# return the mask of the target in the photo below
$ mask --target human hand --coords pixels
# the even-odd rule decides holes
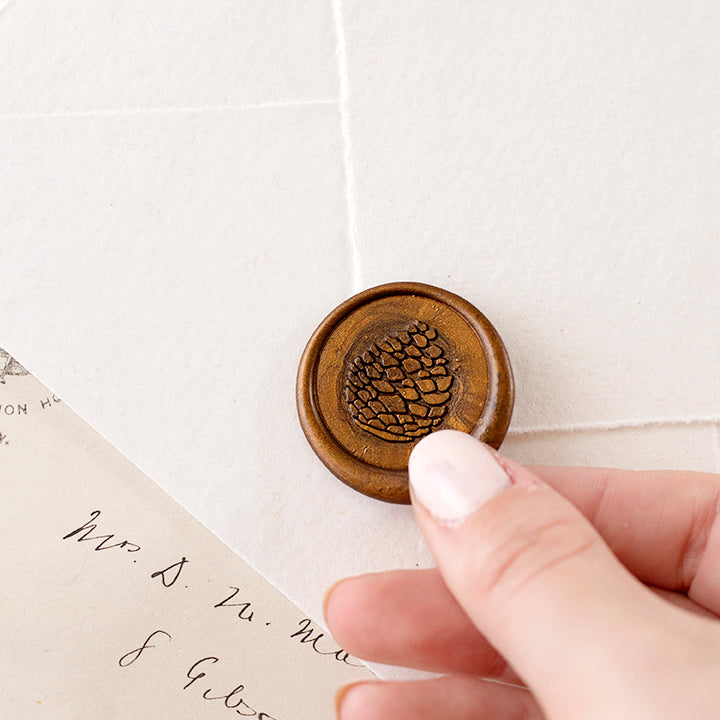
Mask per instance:
[[[415,515],[439,569],[386,572],[347,579],[332,587],[326,599],[326,617],[330,630],[347,651],[368,660],[435,671],[447,676],[418,682],[362,682],[339,692],[339,714],[342,720],[418,720],[448,718],[455,720],[709,720],[720,715],[720,475],[702,473],[617,471],[575,468],[526,468],[501,457],[463,432],[439,431],[420,441],[410,457],[410,476]],[[500,680],[520,687],[491,682],[484,678]]]

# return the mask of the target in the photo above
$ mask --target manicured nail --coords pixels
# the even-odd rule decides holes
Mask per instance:
[[[439,523],[447,527],[458,527],[478,508],[510,486],[510,478],[487,446],[465,433],[453,430],[442,430],[430,434],[416,445],[410,456],[408,469],[411,488],[415,497]]]

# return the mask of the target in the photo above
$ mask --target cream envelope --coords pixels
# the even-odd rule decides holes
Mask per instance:
[[[369,671],[335,644],[299,610],[115,450],[50,391],[12,360],[0,372],[0,534],[3,550],[0,566],[5,588],[0,596],[0,661],[5,679],[0,708],[1,717],[26,718],[209,718],[242,716],[264,720],[333,718],[333,696],[340,683],[373,677]],[[8,355],[0,350],[0,369]]]
[[[505,451],[523,461],[720,470],[720,336],[718,329],[720,250],[720,6],[706,2],[553,3],[521,8],[507,3],[336,2],[286,28],[286,51],[274,36],[265,54],[249,44],[239,73],[233,52],[211,40],[237,24],[229,2],[203,21],[203,36],[183,45],[187,25],[148,21],[139,3],[122,19],[122,38],[133,38],[140,69],[131,87],[106,81],[127,55],[102,19],[102,44],[66,43],[85,14],[72,2],[46,26],[19,3],[4,8],[0,33],[23,29],[73,68],[85,67],[85,52],[96,61],[92,84],[82,72],[59,76],[42,66],[24,93],[27,53],[16,42],[0,50],[0,65],[13,84],[0,125],[3,344],[94,427],[196,517],[317,620],[324,588],[344,574],[431,563],[409,508],[384,505],[349,490],[327,472],[305,443],[294,409],[295,370],[305,342],[323,316],[355,290],[390,280],[426,281],[463,295],[489,316],[508,346],[517,382],[517,407]],[[196,74],[187,88],[173,63],[187,46]],[[260,73],[264,61],[301,75],[289,85],[283,71]],[[266,25],[276,32],[285,18],[268,8]],[[151,57],[168,83],[155,93]],[[252,4],[253,27],[262,28],[263,10]],[[309,45],[308,64],[296,66],[303,42]],[[215,57],[234,70],[216,73]]]

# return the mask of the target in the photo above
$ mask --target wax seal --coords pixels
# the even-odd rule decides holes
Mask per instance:
[[[297,405],[302,428],[315,453],[338,478],[359,492],[387,502],[410,503],[406,465],[413,445],[424,436],[442,427],[467,432],[498,449],[509,426],[514,401],[513,378],[507,352],[493,325],[477,308],[453,293],[426,284],[403,282],[378,286],[355,295],[331,312],[312,335],[302,356],[297,378]]]

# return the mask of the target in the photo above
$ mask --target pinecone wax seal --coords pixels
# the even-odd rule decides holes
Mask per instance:
[[[429,433],[445,428],[464,431],[497,448],[503,440],[510,421],[513,404],[513,379],[507,352],[494,327],[480,311],[464,299],[446,290],[419,283],[391,283],[366,290],[346,300],[329,314],[312,335],[301,358],[297,380],[297,405],[301,426],[309,442],[323,463],[343,482],[359,492],[387,502],[410,503],[407,464],[414,445]]]
[[[432,429],[440,424],[451,396],[452,377],[447,370],[447,360],[437,331],[421,321],[373,344],[348,364],[344,394],[350,414],[358,426],[377,437],[393,442],[408,442],[430,433]]]

